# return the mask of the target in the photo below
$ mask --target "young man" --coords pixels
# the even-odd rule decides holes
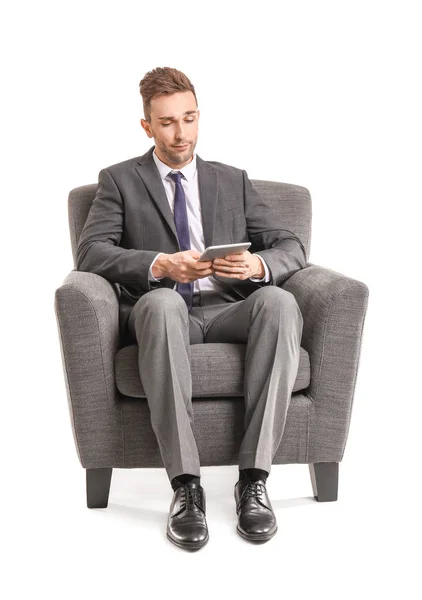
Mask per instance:
[[[162,459],[174,492],[167,524],[167,538],[182,548],[195,551],[209,541],[204,491],[200,483],[200,463],[192,429],[193,419],[190,344],[228,342],[247,344],[245,367],[245,432],[239,452],[239,477],[234,491],[238,521],[237,531],[243,538],[253,541],[267,541],[277,532],[277,523],[266,489],[266,480],[270,472],[272,459],[280,443],[293,387],[297,375],[303,320],[294,296],[278,285],[306,265],[305,250],[300,240],[282,224],[252,186],[245,171],[219,162],[204,161],[195,153],[200,113],[194,88],[186,75],[176,69],[165,67],[148,72],[140,83],[145,118],[140,122],[148,137],[154,139],[155,145],[143,155],[100,170],[98,190],[78,245],[77,270],[94,272],[120,285],[120,321],[123,335],[129,335],[139,346],[139,369]],[[251,250],[208,261],[197,261],[206,246],[251,241]]]

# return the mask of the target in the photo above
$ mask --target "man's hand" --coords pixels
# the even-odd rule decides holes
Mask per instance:
[[[212,261],[212,265],[215,270],[215,274],[221,277],[237,278],[243,280],[245,280],[251,277],[263,278],[265,274],[265,270],[262,261],[257,256],[252,255],[248,250],[242,253],[237,253],[229,255],[223,258],[217,258]]]
[[[185,283],[189,283],[201,278],[207,277],[213,274],[212,261],[197,261],[202,253],[195,250],[187,250],[171,254],[164,254],[159,256],[153,267],[153,275],[156,277],[169,277],[176,282]]]

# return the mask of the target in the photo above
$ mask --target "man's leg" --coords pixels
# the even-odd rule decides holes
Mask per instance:
[[[277,521],[266,488],[266,478],[270,471],[273,457],[281,441],[292,391],[298,369],[303,320],[300,310],[293,295],[282,288],[267,286],[257,290],[246,299],[226,308],[204,326],[205,342],[224,342],[247,343],[245,361],[245,432],[239,452],[239,479],[235,486],[234,495],[238,518],[237,531],[245,540],[264,542],[270,540],[278,530]]]
[[[257,290],[244,300],[230,304],[204,325],[204,343],[216,342],[246,343],[245,370],[245,432],[239,452],[239,470],[255,468],[270,472],[273,457],[281,441],[292,391],[297,376],[303,323],[302,315],[293,294],[276,286],[265,286]]]
[[[128,321],[128,329],[136,339],[139,347],[138,362],[140,377],[146,394],[151,416],[151,423],[158,442],[163,462],[170,480],[181,474],[189,474],[200,477],[200,466],[197,448],[192,429],[193,419],[191,370],[190,365],[190,343],[199,343],[203,341],[202,332],[197,320],[190,319],[186,304],[181,295],[173,289],[161,288],[149,292],[140,298],[133,308]]]

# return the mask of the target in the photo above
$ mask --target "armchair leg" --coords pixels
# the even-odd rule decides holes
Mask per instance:
[[[309,467],[313,490],[314,497],[318,502],[336,501],[338,496],[338,480],[339,462],[322,462],[320,463],[309,463]]]
[[[88,508],[106,508],[108,504],[109,495],[112,472],[112,468],[98,468],[94,469],[86,469],[86,478],[87,504]]]

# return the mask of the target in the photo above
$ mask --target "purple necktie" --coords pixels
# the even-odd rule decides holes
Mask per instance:
[[[183,251],[191,249],[190,241],[189,228],[185,195],[181,181],[182,173],[178,171],[178,172],[168,174],[175,184],[174,219],[181,251]],[[193,294],[194,282],[186,283],[177,282],[176,289],[184,299],[190,312],[193,301]]]

